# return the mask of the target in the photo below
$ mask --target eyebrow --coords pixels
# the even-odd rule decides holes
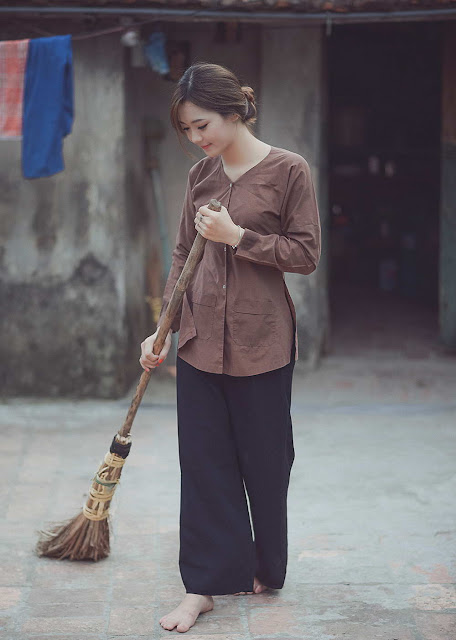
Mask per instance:
[[[199,118],[201,119],[196,119],[191,122],[193,123],[205,120],[207,118]],[[185,122],[179,120],[180,125],[181,124],[185,124]]]

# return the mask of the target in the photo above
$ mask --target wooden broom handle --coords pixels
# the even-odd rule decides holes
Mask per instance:
[[[198,232],[183,268],[174,288],[159,329],[152,350],[155,355],[158,355],[162,349],[174,318],[178,310],[189,283],[193,276],[196,267],[202,257],[206,243],[206,239]],[[148,371],[143,371],[124,423],[117,435],[127,437],[130,432],[131,426],[147,386],[152,372],[152,368]],[[215,211],[220,211],[222,206],[220,202],[215,199],[211,199],[208,208]]]

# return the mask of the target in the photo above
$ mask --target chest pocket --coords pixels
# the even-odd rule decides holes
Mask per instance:
[[[242,346],[255,347],[271,345],[276,337],[276,322],[273,302],[268,299],[255,300],[253,299],[239,299],[233,305],[233,339],[236,344]]]
[[[211,293],[198,293],[192,292],[189,296],[190,303],[192,307],[192,314],[198,338],[205,340],[209,339],[212,335],[212,331],[214,320],[216,301],[216,295]]]

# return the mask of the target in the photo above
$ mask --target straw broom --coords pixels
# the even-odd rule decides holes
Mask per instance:
[[[108,556],[110,549],[110,518],[109,507],[121,476],[123,466],[130,451],[132,441],[130,432],[133,421],[149,381],[152,371],[143,371],[124,423],[113,439],[110,448],[93,479],[88,498],[80,513],[73,518],[48,530],[39,531],[39,538],[35,550],[37,555],[61,559],[98,561]],[[196,267],[203,255],[206,239],[198,232],[179,278],[175,286],[153,346],[153,354],[158,355],[162,349],[172,323]],[[213,198],[207,207],[215,211],[221,211],[221,203]]]

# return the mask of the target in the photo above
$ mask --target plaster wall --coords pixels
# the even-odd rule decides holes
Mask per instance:
[[[118,37],[113,35],[74,42],[75,119],[72,132],[64,141],[64,171],[49,177],[24,179],[21,170],[21,140],[0,142],[1,191],[0,206],[0,304],[2,309],[0,339],[0,386],[4,395],[85,396],[113,397],[124,386],[125,334],[125,312],[124,165],[124,89],[121,46]]]
[[[260,137],[264,142],[299,153],[306,159],[310,166],[317,195],[322,228],[322,257],[315,272],[307,276],[299,274],[285,273],[285,280],[295,305],[298,325],[299,363],[310,368],[315,366],[321,354],[327,350],[329,338],[329,318],[327,292],[328,261],[327,256],[327,178],[326,133],[327,129],[326,56],[324,33],[321,27],[297,27],[276,29],[265,27],[262,32],[261,84],[262,90],[262,99],[260,107]]]

